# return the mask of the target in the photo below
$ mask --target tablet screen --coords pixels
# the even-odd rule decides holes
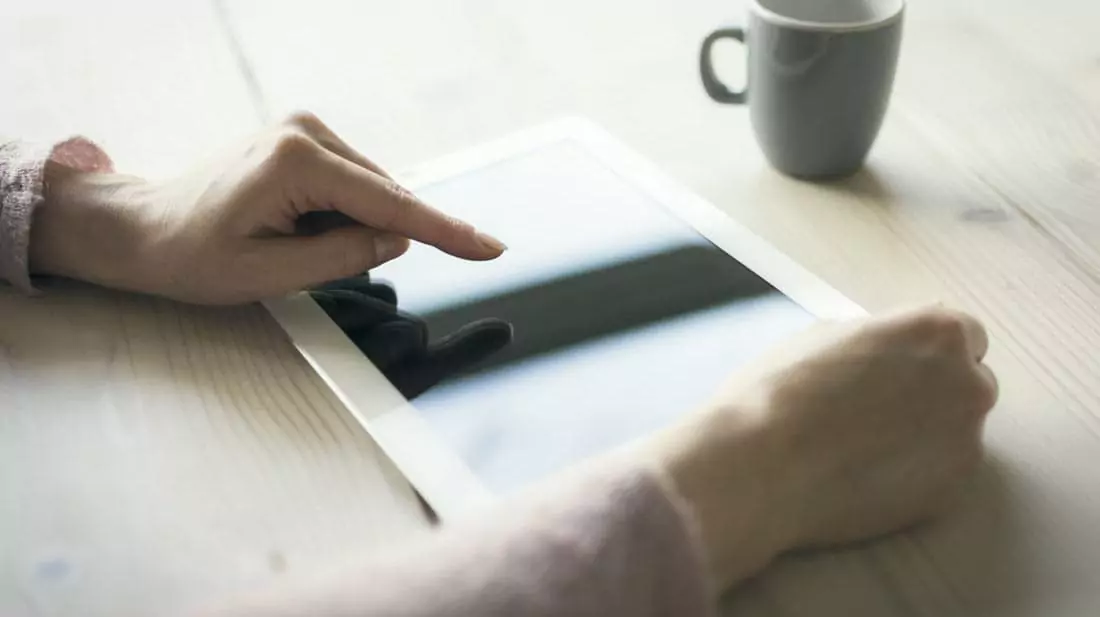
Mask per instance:
[[[394,284],[402,309],[426,318],[434,337],[442,336],[475,319],[495,316],[513,323],[515,338],[509,347],[467,373],[450,378],[415,399],[414,406],[492,492],[507,493],[563,467],[659,429],[704,403],[730,374],[771,345],[814,322],[814,317],[715,246],[576,142],[567,140],[424,187],[417,193],[429,203],[494,234],[510,246],[496,262],[468,263],[416,245],[405,256],[376,270],[374,276]]]

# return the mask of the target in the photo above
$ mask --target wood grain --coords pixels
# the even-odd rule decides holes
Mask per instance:
[[[358,144],[397,164],[427,157],[513,129],[553,111],[587,114],[861,303],[875,311],[913,302],[945,301],[975,312],[987,320],[995,341],[990,360],[1001,376],[1004,401],[989,422],[990,462],[954,515],[937,525],[864,547],[787,558],[729,599],[731,615],[1072,615],[1090,612],[1100,600],[1100,546],[1090,528],[1100,515],[1100,416],[1100,310],[1100,165],[1100,70],[1096,4],[928,0],[911,4],[892,114],[866,171],[845,182],[817,186],[791,181],[769,170],[755,147],[745,110],[711,104],[703,94],[694,69],[698,41],[709,29],[740,21],[737,4],[714,1],[665,6],[609,2],[409,3],[395,12],[367,2],[375,21],[354,21],[343,3],[322,2],[322,12],[343,11],[342,25],[392,53],[402,71],[378,58],[352,63],[351,37],[337,36],[326,64],[275,34],[295,22],[301,42],[330,27],[330,19],[303,19],[289,6],[274,10],[250,0],[227,0],[242,40],[275,109],[315,106]],[[737,51],[723,50],[723,69],[738,61]]]
[[[409,487],[286,340],[285,335],[262,308],[202,309],[146,298],[66,286],[35,299],[0,293],[0,382],[4,411],[0,419],[0,483],[6,495],[0,506],[0,607],[11,615],[140,615],[205,602],[255,586],[337,568],[423,530],[425,524]]]
[[[750,186],[757,206],[790,217],[773,223],[779,230],[772,237],[813,256],[812,242],[835,246],[819,248],[822,265],[839,272],[829,275],[839,287],[872,308],[885,309],[897,303],[942,300],[974,311],[985,319],[995,339],[989,360],[1002,378],[1002,403],[988,421],[991,464],[956,515],[908,537],[879,543],[868,550],[806,557],[779,565],[754,588],[795,614],[907,614],[969,614],[1026,615],[1078,599],[1095,603],[1093,568],[1100,546],[1085,529],[1100,512],[1096,498],[1100,477],[1095,461],[1100,374],[1091,352],[1099,342],[1098,291],[1069,249],[1012,208],[981,179],[957,171],[953,160],[922,141],[920,131],[896,121],[884,135],[875,165],[862,175],[838,186],[819,187],[766,179],[769,190]],[[827,565],[837,561],[849,563],[843,570]],[[895,572],[886,581],[884,567]]]
[[[170,612],[263,584],[305,577],[378,550],[424,528],[413,492],[290,345],[283,333],[259,306],[216,312],[85,289],[65,288],[27,299],[0,288],[0,597],[0,615],[136,616]],[[47,0],[4,4],[0,21],[0,133],[44,140],[79,132],[97,139],[109,150],[121,171],[155,176],[173,174],[261,123],[229,40],[210,3]]]
[[[1100,394],[1100,70],[1099,5],[1090,1],[926,0],[910,3],[902,63],[890,117],[866,171],[847,181],[817,186],[789,180],[769,170],[754,144],[746,111],[709,102],[695,75],[697,45],[708,30],[740,21],[741,6],[722,0],[682,3],[456,0],[385,2],[224,0],[220,5],[174,3],[171,10],[126,0],[89,5],[54,0],[22,5],[0,28],[0,67],[23,95],[0,97],[4,124],[33,132],[81,131],[103,139],[123,165],[151,173],[167,172],[263,119],[303,107],[315,110],[354,145],[390,168],[403,167],[561,114],[588,115],[869,309],[942,299],[984,317],[994,337],[990,360],[1002,378],[1003,402],[988,421],[990,461],[954,514],[938,524],[868,545],[788,557],[727,599],[734,615],[1084,615],[1100,604]],[[414,533],[421,524],[400,481],[258,309],[209,312],[129,296],[69,289],[36,300],[0,295],[0,380],[5,410],[0,445],[0,528],[20,531],[0,537],[0,613],[131,615],[330,565],[392,538],[380,530]],[[725,48],[720,64],[731,80],[740,78],[736,49]]]
[[[0,74],[4,74],[0,100],[0,133],[27,139],[48,140],[79,133],[97,140],[110,151],[120,170],[133,174],[160,176],[176,173],[216,149],[253,131],[259,124],[253,102],[216,15],[209,2],[176,2],[170,7],[139,0],[46,0],[31,2],[5,2],[0,27]]]

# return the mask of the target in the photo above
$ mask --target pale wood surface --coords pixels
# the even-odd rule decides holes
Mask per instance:
[[[203,310],[142,298],[76,288],[53,289],[37,299],[0,292],[0,615],[139,616],[168,613],[254,587],[336,568],[427,527],[411,489],[293,348],[273,320],[259,306],[230,310]],[[81,131],[105,143],[121,169],[144,174],[167,174],[261,124],[214,8],[206,3],[118,0],[90,3],[50,0],[0,6],[0,133],[40,138]]]
[[[31,100],[0,99],[5,126],[53,129],[62,119],[123,149],[118,158],[162,172],[221,137],[301,106],[315,110],[360,149],[395,169],[565,113],[586,114],[873,311],[911,302],[942,298],[987,318],[994,340],[991,362],[1002,376],[1003,402],[988,425],[991,461],[957,513],[935,527],[847,551],[787,558],[730,598],[732,615],[1094,615],[1100,606],[1100,5],[1086,0],[918,0],[911,4],[893,110],[866,172],[846,182],[818,187],[781,178],[763,164],[743,110],[711,104],[694,70],[698,42],[709,29],[738,21],[739,5],[722,0],[685,3],[453,0],[406,2],[226,0],[215,7],[120,8],[105,22],[116,37],[69,26],[62,39],[48,25],[69,15],[35,17],[37,36],[6,21],[0,67],[26,57],[8,49],[38,49],[33,59],[71,79],[41,81]],[[1,602],[45,614],[74,614],[85,596],[100,613],[131,614],[149,606],[144,582],[170,600],[230,589],[271,574],[261,573],[268,552],[299,546],[306,566],[347,558],[373,541],[371,524],[417,527],[401,483],[364,480],[378,473],[375,451],[348,423],[267,320],[251,308],[220,315],[108,294],[66,293],[43,301],[3,297],[2,314],[19,320],[3,329],[5,396],[14,391],[17,412],[4,421]],[[76,571],[118,591],[91,591],[79,576],[49,583],[67,545],[126,574]],[[239,551],[214,522],[180,531],[175,519],[189,514],[242,530]],[[95,41],[126,61],[93,63],[82,73],[71,52],[87,55]],[[172,390],[174,403],[157,417],[142,402]],[[143,28],[141,62],[118,33]],[[182,66],[174,41],[196,52],[200,65],[172,74]],[[48,86],[82,99],[56,112]],[[295,382],[301,396],[247,396]],[[736,80],[737,50],[724,47],[722,67]],[[159,468],[186,490],[157,486]],[[304,429],[341,426],[330,441]],[[375,489],[348,494],[356,480]],[[362,520],[362,532],[338,532]]]
[[[4,73],[0,93],[0,133],[28,139],[48,139],[75,133],[86,133],[106,146],[119,166],[133,174],[158,175],[175,172],[217,147],[254,130],[260,125],[249,92],[213,7],[204,2],[152,3],[139,0],[99,0],[90,3],[73,0],[37,0],[33,2],[4,2],[0,9],[0,67]]]
[[[0,481],[5,494],[0,505],[0,615],[126,615],[159,614],[288,577],[339,567],[425,527],[410,490],[332,394],[287,343],[285,335],[259,305],[231,310],[199,309],[147,298],[74,288],[58,288],[32,299],[0,294],[0,389],[4,393],[0,423]]]

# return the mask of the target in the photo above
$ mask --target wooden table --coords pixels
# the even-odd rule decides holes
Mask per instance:
[[[871,310],[939,298],[985,317],[995,339],[990,359],[1002,379],[1003,402],[988,423],[990,459],[957,512],[936,526],[850,550],[789,557],[730,597],[730,613],[739,615],[1087,615],[1100,607],[1100,234],[1100,5],[1087,0],[1039,3],[1022,0],[921,0],[912,4],[892,113],[865,173],[829,186],[797,183],[769,171],[752,141],[744,110],[711,104],[694,73],[697,45],[707,30],[738,21],[739,4],[716,0],[687,3],[453,0],[395,2],[215,0],[210,3],[40,0],[4,7],[0,28],[0,128],[32,137],[79,130],[103,142],[126,171],[160,176],[292,109],[309,107],[376,160],[397,169],[561,114],[588,115]],[[136,615],[174,608],[280,578],[308,575],[405,539],[426,527],[410,490],[258,306],[210,311],[73,286],[34,300],[0,292],[0,615]],[[736,79],[739,52],[723,49],[721,70]]]

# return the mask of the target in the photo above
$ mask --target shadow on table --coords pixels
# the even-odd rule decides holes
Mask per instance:
[[[843,193],[858,197],[868,202],[881,205],[890,204],[893,200],[894,194],[878,172],[871,166],[866,166],[855,174],[850,176],[814,182],[813,184],[827,191]]]
[[[878,209],[890,209],[903,205],[927,207],[949,212],[962,223],[978,226],[989,226],[1002,224],[1011,220],[1018,215],[1004,207],[1000,200],[980,192],[955,190],[951,185],[922,182],[913,178],[899,180],[907,183],[903,191],[890,185],[883,173],[868,165],[852,176],[814,183],[820,190],[857,197],[866,206]]]

